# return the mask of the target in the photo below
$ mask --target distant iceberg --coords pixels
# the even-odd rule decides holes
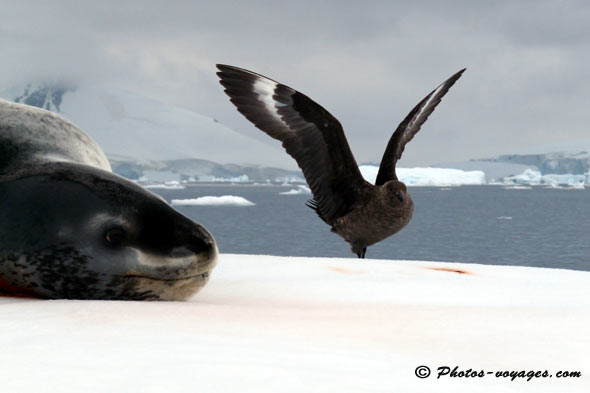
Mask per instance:
[[[198,182],[222,183],[246,183],[251,181],[247,175],[243,175],[232,177],[220,177],[208,175],[202,176],[197,176]]]
[[[588,182],[588,174],[548,174],[542,175],[541,172],[533,169],[526,169],[525,171],[518,175],[506,177],[503,181],[504,184],[519,185],[548,185],[557,188],[564,188],[559,186],[564,185],[569,187],[566,188],[577,189],[583,189],[585,185],[590,185]]]
[[[457,169],[425,167],[427,168],[417,167],[415,168],[397,168],[396,173],[400,181],[404,183],[408,186],[449,186],[472,185],[486,185],[485,173],[479,170],[469,171],[465,171]],[[379,168],[371,165],[360,165],[360,169],[363,176],[366,180],[374,184]]]
[[[177,181],[170,181],[162,184],[149,184],[144,186],[144,188],[151,189],[157,189],[176,190],[181,190],[186,188]]]
[[[222,205],[243,206],[254,206],[256,204],[244,198],[239,196],[226,195],[224,196],[206,196],[193,199],[173,199],[171,202],[172,205],[177,206],[200,206],[209,205],[218,206]]]
[[[292,195],[311,194],[311,190],[307,186],[301,185],[299,185],[297,189],[292,189],[288,191],[278,193],[281,195]]]

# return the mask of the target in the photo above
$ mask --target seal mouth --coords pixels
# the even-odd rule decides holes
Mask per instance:
[[[154,281],[169,282],[174,282],[186,280],[191,280],[196,278],[207,279],[209,276],[209,272],[205,272],[203,273],[189,276],[177,277],[154,277],[135,274],[130,274],[121,276],[119,277],[130,278],[145,279]]]

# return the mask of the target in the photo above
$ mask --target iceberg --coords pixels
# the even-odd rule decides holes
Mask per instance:
[[[227,205],[238,206],[254,206],[256,204],[244,198],[239,196],[226,195],[224,196],[207,196],[191,199],[174,199],[171,201],[171,205],[176,206],[206,206],[204,205],[213,206]]]
[[[466,171],[458,169],[425,167],[427,168],[416,167],[418,168],[396,168],[396,173],[400,181],[404,183],[408,186],[449,186],[472,185],[482,185],[486,184],[485,173],[480,170]],[[361,165],[359,168],[364,178],[374,185],[379,169],[377,166],[369,165]]]
[[[288,191],[278,193],[281,195],[300,195],[302,194],[307,195],[311,195],[311,191],[309,187],[303,185],[299,185],[297,189],[292,189]]]
[[[590,272],[550,269],[453,263],[333,258],[304,258],[222,254],[208,285],[187,302],[148,302],[45,300],[0,297],[0,360],[3,392],[197,392],[201,393],[402,392],[436,392],[471,393],[522,392],[541,393],[554,392],[583,393],[590,391],[587,330],[590,325]],[[437,377],[437,367],[492,371],[548,370],[554,378],[514,379],[491,375],[475,378]],[[558,370],[581,371],[581,378],[556,378]],[[428,367],[433,374],[423,379],[417,377],[419,366]]]
[[[181,190],[186,188],[177,181],[169,181],[161,184],[152,184],[144,185],[144,188],[151,189],[157,189],[176,190]]]
[[[520,174],[513,176],[505,177],[502,184],[531,185],[548,185],[554,188],[564,188],[559,185],[567,185],[567,188],[576,189],[583,189],[585,184],[587,185],[588,178],[588,174],[547,174],[543,175],[540,171],[528,168]]]
[[[198,182],[221,183],[246,183],[250,181],[249,177],[246,175],[242,175],[234,177],[220,177],[208,175],[198,176],[197,177]]]

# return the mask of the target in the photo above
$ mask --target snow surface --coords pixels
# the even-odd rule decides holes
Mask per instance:
[[[454,392],[557,392],[580,393],[590,391],[590,335],[590,272],[518,267],[503,267],[456,263],[284,257],[222,254],[207,287],[187,302],[50,301],[30,299],[0,298],[0,374],[3,392],[143,392],[256,393],[273,392]],[[581,371],[582,378],[514,380],[487,375],[483,378],[436,378],[436,368],[443,366],[490,371],[547,370],[553,374],[560,370]],[[413,372],[420,365],[429,366],[434,372],[428,379],[418,379]]]
[[[190,205],[194,206],[215,205],[222,205],[245,206],[254,206],[254,203],[240,196],[225,195],[223,196],[205,196],[193,199],[173,199],[171,202],[172,205]]]
[[[399,180],[409,186],[448,186],[471,185],[481,185],[486,184],[485,173],[479,170],[473,171],[464,171],[459,169],[441,168],[430,168],[432,167],[422,168],[396,168],[396,173]],[[377,166],[369,165],[362,165],[359,167],[364,178],[374,185],[379,169]]]
[[[307,195],[311,195],[311,191],[309,187],[303,185],[299,185],[297,189],[292,189],[288,191],[278,193],[281,195],[300,195],[302,194]]]

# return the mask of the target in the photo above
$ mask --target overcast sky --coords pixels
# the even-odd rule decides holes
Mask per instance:
[[[392,131],[415,104],[440,83],[464,66],[468,68],[405,151],[401,164],[408,166],[457,161],[568,144],[590,147],[590,7],[589,1],[306,1],[120,1],[0,1],[0,83],[5,87],[36,79],[70,78],[80,83],[94,82],[112,83],[189,108],[216,119],[235,130],[277,144],[242,117],[229,102],[215,76],[215,63],[226,63],[254,70],[299,90],[329,110],[342,123],[358,162],[379,162]]]

